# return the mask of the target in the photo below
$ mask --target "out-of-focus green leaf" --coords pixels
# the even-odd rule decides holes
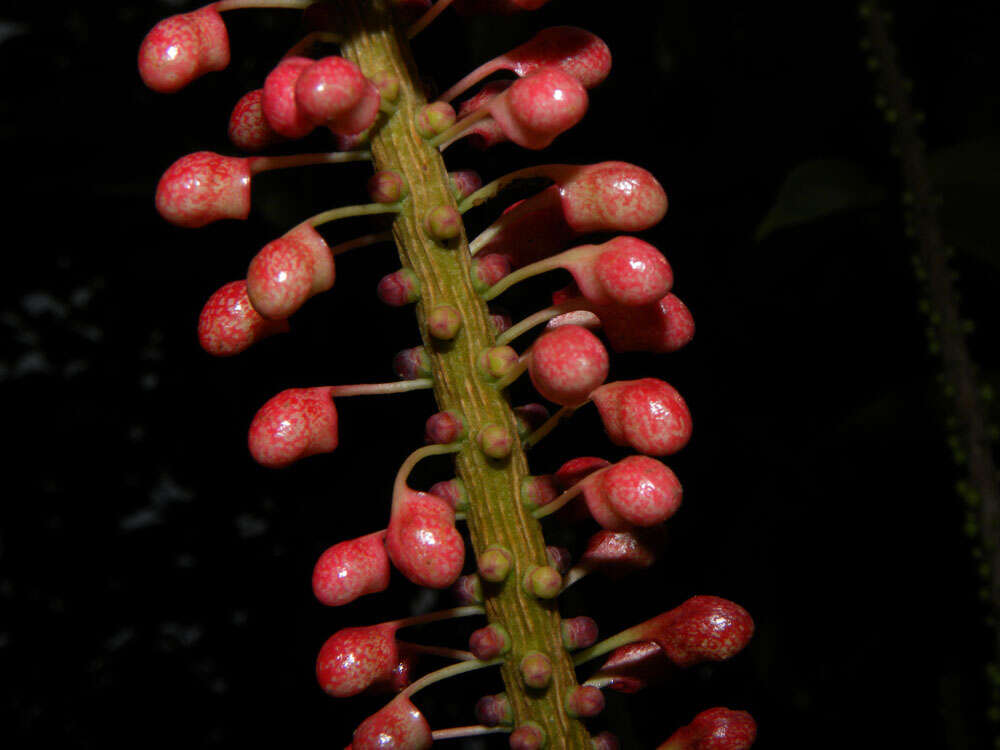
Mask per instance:
[[[871,181],[861,166],[851,162],[836,160],[812,160],[798,165],[791,170],[784,182],[771,209],[757,228],[755,239],[759,242],[776,230],[807,223],[836,214],[876,204],[885,198],[885,190]]]

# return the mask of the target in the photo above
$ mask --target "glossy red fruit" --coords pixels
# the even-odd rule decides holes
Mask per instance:
[[[281,237],[265,245],[250,263],[247,273],[248,295],[255,309],[263,316],[269,319],[286,319],[299,309],[307,299],[332,287],[335,279],[334,259],[329,247],[320,234],[308,224],[301,224]]]
[[[747,611],[731,601],[715,596],[698,595],[691,598],[678,607],[629,629],[638,639],[655,641],[674,665],[682,668],[705,662],[725,660],[740,652],[749,643],[754,631],[754,623]]]
[[[604,81],[610,71],[611,55],[609,48],[599,37],[581,28],[569,26],[556,26],[539,31],[533,38],[493,61],[494,69],[509,69],[521,77],[528,75],[542,67],[551,66],[557,67],[575,78],[586,88],[592,88]]]
[[[357,695],[365,691],[376,681],[389,678],[399,659],[394,625],[377,625],[372,626],[344,628],[329,638],[320,649],[316,664],[316,675],[321,688],[332,697],[347,697]]]
[[[154,26],[143,40],[138,55],[138,68],[143,81],[149,88],[161,93],[173,93],[205,73],[222,70],[228,66],[230,59],[230,51],[227,29],[214,3],[191,12],[172,16],[161,21]]]
[[[263,89],[255,89],[245,94],[236,104],[230,116],[228,127],[228,135],[230,142],[238,148],[245,151],[256,152],[282,140],[281,136],[272,129],[264,116],[262,108]]]
[[[374,123],[379,111],[381,96],[376,86],[364,75],[356,64],[339,56],[327,56],[302,69],[295,82],[294,93],[298,111],[312,123],[327,127],[334,133],[342,135],[355,135],[367,129]]]
[[[671,517],[680,506],[682,494],[681,485],[673,471],[659,461],[645,456],[629,456],[603,472],[598,479],[601,493],[610,510],[622,519],[625,525],[645,527],[657,525]]]
[[[756,724],[750,713],[721,707],[715,707],[699,713],[690,724],[678,730],[666,741],[658,746],[657,750],[748,750],[753,744],[756,738]]]
[[[647,229],[659,222],[667,212],[668,200],[662,186],[646,169],[625,162],[611,161],[578,167],[558,182],[532,197],[510,207],[495,224],[500,230],[493,239],[481,249],[480,254],[495,253],[506,255],[515,268],[541,259],[564,247],[572,237],[593,232],[635,232]]]
[[[617,352],[632,351],[642,351],[665,353],[677,351],[691,341],[695,332],[694,318],[683,302],[673,294],[668,294],[653,304],[630,307],[619,305],[598,306],[589,304],[589,308],[597,315],[612,349]]]
[[[612,531],[604,529],[594,534],[588,541],[587,547],[579,561],[579,565],[590,570],[597,570],[611,578],[618,578],[632,572],[650,567],[655,561],[665,539],[662,526],[648,529],[633,529],[622,531]]]
[[[308,58],[293,56],[282,59],[265,79],[261,105],[264,116],[272,129],[280,135],[292,139],[302,138],[316,128],[316,123],[308,117],[299,105],[296,96],[296,86],[299,78],[306,69],[312,65],[314,61]]]
[[[630,446],[641,453],[654,456],[662,456],[674,453],[684,447],[690,439],[692,428],[690,412],[680,394],[666,382],[652,377],[629,381],[617,381],[603,385],[593,392],[592,399],[597,406],[609,438],[617,445]]]
[[[484,78],[500,70],[510,70],[520,77],[526,76],[543,67],[550,66],[557,67],[574,77],[586,88],[592,88],[602,82],[608,75],[611,65],[611,54],[606,44],[598,36],[577,27],[558,26],[541,30],[535,37],[502,55],[478,67],[441,96],[441,100],[450,101]]]
[[[522,147],[537,150],[545,148],[560,134],[581,120],[588,107],[588,97],[585,89],[577,79],[556,67],[549,66],[537,70],[531,74],[513,83],[507,91],[489,102],[488,107],[491,115],[506,137]]]
[[[599,670],[590,678],[603,684],[608,688],[622,693],[631,694],[662,681],[672,671],[673,665],[661,646],[654,641],[638,641],[615,649]]]
[[[178,226],[196,228],[221,219],[246,219],[250,210],[251,167],[249,158],[227,157],[213,152],[201,151],[186,155],[170,166],[161,177],[156,190],[155,204],[158,211],[166,220]]]
[[[248,442],[251,455],[261,465],[272,468],[285,467],[305,457],[333,451],[338,445],[338,416],[329,387],[289,388],[270,399],[256,414],[249,429]]]
[[[211,296],[202,309],[198,325],[198,337],[201,347],[207,352],[215,356],[230,356],[240,353],[258,341],[271,335],[289,331],[288,321],[271,321],[265,319],[253,309],[248,296],[246,280],[239,280],[224,285]]]
[[[585,306],[591,309],[648,305],[660,300],[669,290],[673,283],[672,269],[660,251],[648,243],[630,236],[620,236],[600,245],[583,245],[557,256],[550,261],[570,271],[576,283],[576,289],[585,301]]]
[[[454,583],[461,572],[465,557],[464,540],[455,527],[454,509],[448,502],[431,494],[406,489],[403,497],[395,501],[386,539],[386,548],[393,563],[407,578],[416,584],[433,588],[445,588]]]
[[[529,371],[532,382],[540,394],[547,399],[564,406],[578,406],[587,400],[591,392],[606,380],[609,368],[609,358],[606,350],[600,340],[586,329],[578,326],[565,326],[542,334],[532,345]]]
[[[390,579],[390,563],[384,544],[385,531],[380,531],[333,545],[323,552],[315,564],[312,579],[313,592],[320,602],[328,606],[342,606],[364,595],[383,591],[388,587]]]
[[[355,730],[351,747],[355,750],[424,750],[432,745],[433,740],[430,728],[425,718],[406,696],[398,696],[383,708],[368,718]]]

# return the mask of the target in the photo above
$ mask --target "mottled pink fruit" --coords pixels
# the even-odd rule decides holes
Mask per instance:
[[[455,528],[454,510],[448,502],[431,494],[411,490],[407,488],[401,498],[394,499],[393,512],[389,525],[386,540],[386,546],[390,559],[403,574],[414,583],[432,588],[444,588],[453,584],[461,573],[465,552],[462,536]]]
[[[383,708],[368,718],[355,730],[351,747],[355,750],[424,750],[431,747],[433,741],[431,730],[426,720],[407,697],[402,695],[395,698]]]
[[[196,228],[221,219],[246,219],[250,210],[251,167],[249,158],[227,157],[213,152],[201,151],[186,155],[178,160],[168,168],[159,181],[156,192],[155,205],[161,216],[173,224],[184,227]]]
[[[630,446],[641,453],[656,456],[668,455],[676,452],[685,446],[690,439],[692,428],[691,416],[685,402],[676,390],[664,381],[652,377],[629,381],[617,381],[603,385],[592,393],[592,399],[599,410],[606,432],[615,445]]]
[[[340,606],[367,594],[384,591],[388,586],[390,578],[390,564],[384,545],[384,530],[333,545],[322,553],[314,568],[312,580],[313,592],[319,601],[328,606]]]
[[[562,248],[575,236],[596,232],[633,232],[644,231],[659,222],[666,213],[668,202],[662,186],[646,169],[624,162],[612,161],[578,167],[556,184],[508,209],[493,226],[501,228],[496,236],[480,250],[480,254],[497,253],[508,256],[513,267],[520,267],[545,257]]]
[[[613,350],[617,352],[632,351],[644,351],[662,353],[677,351],[692,340],[695,330],[694,320],[689,310],[679,298],[672,294],[668,294],[655,303],[632,307],[620,305],[587,305],[597,315]]]
[[[469,143],[476,148],[485,149],[509,140],[507,136],[494,119],[487,118],[478,121],[471,127],[463,132],[462,138],[467,138]],[[491,81],[483,86],[481,90],[474,96],[464,101],[457,110],[457,119],[462,119],[486,106],[498,96],[511,86],[512,81]]]
[[[672,664],[661,646],[654,641],[638,641],[615,649],[599,670],[590,679],[599,680],[607,687],[618,692],[630,694],[662,681],[672,670]]]
[[[687,667],[704,662],[725,660],[740,652],[750,640],[754,631],[754,622],[745,609],[730,601],[719,597],[700,595],[691,598],[678,607],[629,629],[638,639],[654,641],[662,647],[667,657],[678,667]]]
[[[509,274],[511,269],[509,261],[505,256],[493,254],[473,259],[473,283],[478,291],[485,291]]]
[[[659,746],[656,750],[748,750],[753,744],[756,738],[756,724],[750,713],[721,707],[716,707],[699,713],[690,724],[678,730],[666,741]]]
[[[592,88],[602,82],[608,75],[611,65],[611,54],[607,46],[598,36],[577,27],[559,26],[541,30],[535,37],[504,54],[478,67],[440,97],[444,101],[451,100],[482,79],[500,70],[509,70],[522,77],[546,66],[558,67],[575,78],[586,88]]]
[[[274,396],[257,412],[250,426],[248,440],[250,451],[254,459],[261,465],[272,468],[281,468],[309,456],[333,451],[338,445],[338,418],[329,387],[312,387],[287,389]]]
[[[543,67],[515,82],[505,92],[488,103],[490,114],[509,140],[525,148],[536,150],[545,148],[559,135],[581,120],[588,107],[588,97],[585,89],[576,78],[556,67]]]
[[[374,123],[379,111],[381,96],[375,85],[367,79],[355,63],[338,56],[328,56],[317,61],[302,70],[295,83],[295,97],[298,108],[302,115],[316,125],[326,126],[336,134],[353,135],[364,131]]]
[[[328,694],[335,697],[347,697],[359,694],[369,688],[375,681],[387,678],[395,667],[399,659],[395,636],[396,626],[385,624],[372,626],[344,628],[338,631],[325,642],[318,655],[316,665],[316,675],[321,688]]]
[[[609,357],[601,341],[586,329],[578,326],[564,326],[542,334],[531,347],[529,371],[532,382],[540,394],[547,399],[564,406],[577,406],[586,402],[590,393],[606,379],[609,368]]]
[[[268,321],[254,310],[248,297],[246,280],[239,280],[224,285],[211,296],[202,309],[198,325],[198,336],[201,347],[207,352],[215,356],[230,356],[240,353],[256,342],[271,335],[289,331],[288,321]]]
[[[326,242],[313,227],[307,224],[301,224],[277,239],[264,246],[251,261],[247,273],[248,295],[255,309],[263,316],[269,319],[284,319],[290,317],[307,299],[332,287],[335,279],[334,258]]]
[[[399,655],[398,659],[388,675],[376,680],[365,690],[365,694],[398,693],[412,683],[412,674],[420,655],[411,649],[407,644],[397,644]]]
[[[265,80],[261,105],[265,118],[272,129],[282,136],[294,139],[304,137],[315,128],[316,123],[303,112],[296,97],[296,84],[303,71],[314,63],[312,59],[294,56],[285,58],[269,73]]]
[[[255,89],[244,95],[236,104],[230,116],[228,128],[228,136],[232,144],[245,151],[255,152],[280,141],[282,137],[272,129],[263,114],[262,105],[263,89]]]
[[[602,498],[611,512],[621,518],[624,526],[635,526],[646,527],[659,524],[671,517],[680,506],[682,494],[681,486],[674,472],[659,461],[645,456],[629,456],[603,472],[597,480]]]
[[[556,266],[570,271],[575,281],[575,291],[582,297],[581,306],[594,310],[604,306],[635,306],[651,304],[661,299],[671,288],[673,281],[672,269],[658,249],[648,243],[630,236],[620,236],[601,244],[582,245],[567,251],[539,264],[540,272]]]
[[[637,570],[648,568],[655,562],[657,555],[665,540],[662,526],[649,529],[636,529],[624,531],[601,530],[593,535],[588,541],[588,546],[578,562],[581,566],[590,570],[597,570],[612,578],[617,578]]]
[[[144,39],[140,47],[138,58],[138,66],[141,77],[146,86],[160,93],[173,93],[205,73],[222,70],[228,66],[230,59],[230,51],[227,29],[214,3],[191,12],[172,16],[157,23]]]

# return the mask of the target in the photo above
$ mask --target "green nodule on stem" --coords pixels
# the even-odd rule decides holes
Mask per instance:
[[[376,171],[394,170],[411,188],[394,219],[393,232],[403,266],[412,270],[421,283],[421,298],[415,307],[431,368],[438,409],[463,413],[470,435],[479,435],[487,426],[496,426],[510,437],[510,449],[501,462],[486,455],[475,441],[467,441],[456,455],[456,472],[469,492],[467,520],[476,554],[494,546],[511,551],[512,569],[519,576],[532,569],[548,565],[541,527],[521,501],[521,483],[529,473],[514,414],[502,392],[490,385],[477,369],[480,353],[497,345],[485,303],[476,292],[473,282],[471,254],[461,221],[451,238],[451,211],[458,211],[445,165],[434,142],[420,137],[413,125],[426,103],[403,29],[393,26],[390,0],[346,0],[337,4],[338,26],[345,38],[341,54],[360,66],[365,75],[394,75],[400,83],[396,111],[371,133],[371,151]],[[558,611],[516,585],[490,586],[483,602],[489,621],[503,627],[510,637],[511,650],[500,669],[516,726],[537,726],[553,747],[589,749],[590,737],[582,723],[566,714],[562,707],[577,683],[571,662],[563,647]],[[544,692],[525,690],[519,665],[526,653],[541,653],[552,662],[551,684]],[[427,323],[431,311],[449,305],[460,314],[461,326],[446,346],[435,346]],[[436,211],[429,228],[426,217]]]

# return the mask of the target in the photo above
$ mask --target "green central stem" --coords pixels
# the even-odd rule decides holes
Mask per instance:
[[[376,170],[394,170],[405,178],[411,192],[394,220],[393,231],[402,264],[418,275],[422,295],[416,315],[431,365],[435,394],[440,410],[454,410],[464,416],[470,436],[489,423],[505,427],[514,438],[512,451],[506,459],[490,459],[482,453],[475,440],[469,440],[456,455],[456,471],[468,490],[469,504],[467,519],[474,549],[477,553],[494,544],[511,550],[513,561],[512,571],[504,584],[484,586],[484,606],[489,620],[506,628],[512,646],[500,669],[516,726],[532,720],[545,730],[551,748],[589,749],[591,740],[583,724],[565,713],[565,700],[577,683],[571,660],[562,645],[559,614],[553,600],[543,601],[527,594],[519,583],[533,567],[548,565],[541,526],[521,502],[520,487],[528,472],[524,451],[518,439],[515,416],[503,393],[492,387],[478,367],[479,353],[496,344],[486,305],[472,286],[471,259],[465,234],[445,245],[433,239],[424,230],[424,218],[431,209],[444,205],[457,208],[445,166],[438,149],[418,135],[414,123],[420,108],[426,104],[404,31],[393,24],[389,0],[345,0],[336,6],[341,16],[336,30],[344,32],[343,56],[358,64],[368,77],[383,71],[396,75],[401,83],[398,111],[371,134],[371,151]],[[553,679],[547,691],[526,690],[517,665],[530,650],[547,654],[553,666]],[[457,336],[443,345],[428,334],[427,313],[439,305],[453,305],[462,315],[462,326]]]

